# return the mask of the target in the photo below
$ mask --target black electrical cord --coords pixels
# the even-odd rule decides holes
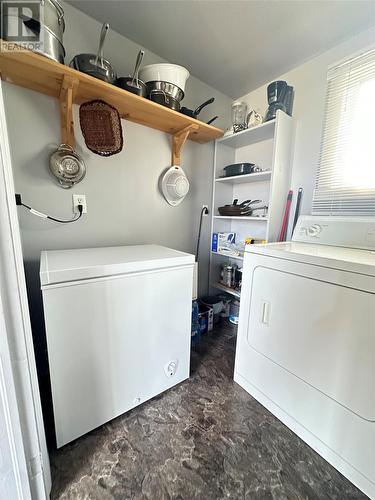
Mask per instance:
[[[198,262],[199,252],[200,240],[201,236],[201,232],[203,215],[206,214],[206,215],[209,213],[208,208],[204,206],[201,211],[200,216],[199,226],[197,244],[196,249],[196,253],[195,258],[196,262]]]
[[[79,213],[75,218],[68,220],[64,220],[56,218],[38,211],[27,205],[22,202],[21,195],[19,194],[15,194],[16,200],[16,205],[18,206],[22,206],[28,209],[33,215],[60,223],[65,224],[75,222],[79,220],[82,216],[83,212],[83,205],[80,204],[76,207],[78,207]]]
[[[64,224],[78,221],[82,216],[83,212],[83,207],[82,205],[78,205],[77,207],[79,211],[79,215],[74,218],[69,220],[61,220],[48,215],[47,214],[47,218],[53,221]]]

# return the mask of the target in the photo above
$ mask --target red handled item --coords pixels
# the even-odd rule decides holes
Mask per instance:
[[[293,194],[293,190],[289,190],[286,203],[283,220],[279,237],[278,241],[280,242],[285,241],[287,230],[289,214],[292,201]]]

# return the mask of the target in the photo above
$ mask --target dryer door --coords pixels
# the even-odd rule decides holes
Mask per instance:
[[[247,341],[251,347],[272,361],[322,392],[361,417],[370,420],[375,420],[375,324],[374,317],[375,303],[373,294],[338,285],[333,282],[318,281],[311,278],[314,266],[305,265],[306,276],[293,274],[285,271],[258,266],[253,269]],[[343,272],[337,272],[342,279]]]

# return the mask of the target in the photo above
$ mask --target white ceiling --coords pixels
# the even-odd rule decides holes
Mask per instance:
[[[69,2],[100,22],[108,21],[113,29],[167,60],[187,67],[193,75],[227,95],[236,98],[269,81],[345,39],[375,24],[375,1],[359,0],[184,0],[142,0],[102,1],[80,0]]]

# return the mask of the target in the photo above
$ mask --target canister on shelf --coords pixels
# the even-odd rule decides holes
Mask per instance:
[[[223,265],[221,269],[221,283],[224,285],[228,287],[232,287],[234,286],[235,276],[235,271],[237,267],[236,265]]]

